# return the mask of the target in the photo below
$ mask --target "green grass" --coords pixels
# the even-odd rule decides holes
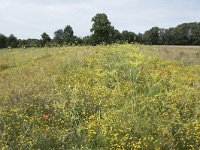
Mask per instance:
[[[0,148],[5,149],[182,149],[198,149],[200,146],[200,66],[195,63],[191,65],[168,59],[162,59],[155,55],[150,46],[134,45],[112,45],[110,46],[66,47],[58,48],[22,49],[4,50],[0,51]]]

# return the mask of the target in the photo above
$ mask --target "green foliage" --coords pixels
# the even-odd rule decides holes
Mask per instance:
[[[132,43],[136,42],[137,36],[135,33],[127,31],[126,29],[125,31],[123,31],[121,35],[122,35],[122,40],[125,42]]]
[[[200,44],[200,23],[185,23],[180,25],[175,28],[175,35],[176,33],[175,40],[177,45],[181,45],[196,44]]]
[[[44,46],[50,42],[51,40],[51,39],[48,34],[44,32],[41,36],[42,38],[42,45]]]
[[[147,44],[150,44],[157,45],[159,41],[159,35],[160,29],[158,27],[154,27],[149,30],[145,32],[143,36],[145,42],[146,40]]]
[[[112,29],[113,31],[113,29],[109,20],[108,19],[107,15],[103,13],[99,13],[95,15],[92,19],[93,24],[91,29],[89,30],[94,33],[92,35],[92,39],[94,43],[95,44],[106,43],[110,43],[110,34]]]
[[[70,44],[74,43],[74,40],[73,31],[72,27],[68,25],[68,26],[65,27],[63,31],[64,35],[64,43],[66,44]]]
[[[26,45],[24,46],[27,47],[42,47],[42,41],[37,39],[29,39],[25,40]]]
[[[6,48],[6,41],[7,39],[5,35],[1,34],[0,35],[0,48]]]
[[[72,27],[69,25],[68,25],[64,28],[64,32],[65,36],[64,35],[65,38],[69,37],[73,37],[73,32],[74,34]]]
[[[1,50],[0,63],[4,64],[0,73],[0,87],[3,87],[0,93],[0,147],[3,149],[178,149],[182,150],[187,149],[198,149],[200,145],[200,113],[199,109],[200,105],[200,94],[199,90],[200,78],[200,69],[199,65],[187,66],[180,63],[167,60],[163,60],[153,55],[148,55],[149,51],[152,47],[137,45],[113,45],[109,46],[98,46],[94,47],[90,46],[57,48],[44,48],[25,51],[21,51],[17,49],[8,51]]]
[[[12,34],[7,38],[7,46],[11,48],[16,48],[18,45],[18,41],[16,37]]]
[[[92,45],[93,44],[92,40],[92,36],[87,36],[83,37],[83,44],[86,45]]]
[[[54,32],[54,41],[60,45],[62,45],[64,41],[64,33],[62,29],[60,29]]]
[[[82,39],[73,35],[74,32],[73,31],[72,27],[69,25],[67,25],[64,29],[64,30],[61,29],[57,30],[54,34],[54,42],[60,45],[60,46],[65,45],[77,45],[82,43]]]
[[[144,40],[149,44],[154,44],[173,45],[199,45],[200,43],[200,31],[199,33],[200,27],[200,23],[183,23],[185,24],[178,25],[178,26],[174,28],[164,29],[158,29],[158,27],[155,31],[155,28],[148,31],[144,33]]]

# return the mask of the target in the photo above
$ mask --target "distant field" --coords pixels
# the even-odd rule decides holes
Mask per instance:
[[[164,46],[152,46],[157,49],[156,50],[157,54],[163,58],[165,58],[175,60],[182,61],[183,63],[190,64],[200,64],[200,46],[168,46],[162,45]]]
[[[159,46],[127,45],[113,45],[109,46],[92,46],[51,48],[40,48],[1,50],[0,53],[0,149],[84,149],[97,149],[101,150],[108,149],[178,149],[182,150],[191,149],[199,149],[200,145],[200,82],[199,47]]]

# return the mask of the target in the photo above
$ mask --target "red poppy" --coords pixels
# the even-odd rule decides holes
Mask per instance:
[[[48,114],[44,114],[43,117],[43,118],[47,120],[48,118],[49,120],[49,115]]]

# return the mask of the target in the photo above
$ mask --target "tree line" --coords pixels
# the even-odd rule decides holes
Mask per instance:
[[[124,43],[136,43],[158,45],[200,45],[200,22],[188,23],[184,23],[173,28],[166,29],[157,27],[153,27],[143,33],[136,34],[133,32],[125,30],[121,32],[113,27],[106,14],[102,13],[97,13],[92,19],[93,24],[90,30],[91,31],[91,35],[81,38],[74,35],[73,28],[68,24],[64,29],[60,29],[54,32],[54,37],[52,40],[46,32],[41,35],[41,39],[25,39],[27,40],[18,39],[12,34],[7,37],[0,33],[0,48],[13,48],[22,47],[26,48],[27,47],[42,47],[47,46],[52,47],[56,46],[73,45],[96,45],[101,44]]]

